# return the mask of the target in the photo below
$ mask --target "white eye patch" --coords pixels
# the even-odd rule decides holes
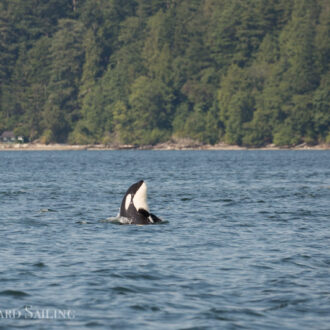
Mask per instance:
[[[129,193],[126,197],[125,202],[125,208],[127,212],[128,209],[132,199],[132,195],[130,194]]]

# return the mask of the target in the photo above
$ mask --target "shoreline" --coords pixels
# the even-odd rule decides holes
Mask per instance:
[[[213,145],[196,143],[192,141],[186,142],[170,142],[161,143],[156,145],[144,145],[140,146],[136,145],[128,145],[124,144],[120,145],[91,144],[87,145],[52,144],[28,143],[23,144],[13,143],[0,143],[0,151],[62,151],[87,150],[91,151],[96,150],[330,150],[330,144],[322,144],[311,146],[304,143],[293,147],[285,146],[280,147],[273,145],[269,145],[262,147],[243,147],[235,145],[231,145],[224,143],[220,143]]]

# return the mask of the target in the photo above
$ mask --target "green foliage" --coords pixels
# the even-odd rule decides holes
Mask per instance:
[[[330,133],[329,129],[330,125],[330,71],[328,71],[321,80],[321,83],[318,89],[314,92],[313,96],[312,105],[313,110],[312,115],[312,119],[314,127],[314,133],[318,135],[318,140],[322,141],[329,141]]]
[[[132,92],[129,96],[130,115],[129,116],[131,120],[130,125],[128,125],[128,129],[132,132],[132,137],[134,137],[131,142],[135,142],[139,144],[153,144],[159,142],[163,136],[167,136],[166,131],[171,128],[172,110],[171,102],[172,96],[168,87],[162,82],[158,80],[150,79],[144,76],[141,76],[136,79],[132,86]]]
[[[48,129],[44,130],[43,134],[40,139],[40,142],[44,144],[48,144],[54,141],[55,138],[51,129]]]
[[[88,122],[87,124],[85,120],[80,120],[75,127],[74,131],[69,134],[68,141],[71,144],[91,144],[96,142],[96,140],[93,135],[89,130],[88,127]]]
[[[78,113],[78,97],[79,85],[82,73],[83,60],[84,56],[83,41],[84,28],[81,22],[70,19],[64,19],[59,21],[59,28],[52,39],[51,49],[50,50],[51,62],[50,81],[48,87],[48,99],[45,105],[45,110],[43,118],[45,127],[53,132],[53,136],[56,141],[62,142],[66,141],[68,134],[76,121]]]
[[[44,143],[67,142],[79,144],[100,143],[154,144],[175,137],[189,138],[212,144],[222,141],[232,144],[251,146],[261,146],[272,143],[279,145],[293,145],[304,142],[309,144],[330,142],[330,85],[329,71],[330,43],[329,36],[330,28],[329,1],[323,0],[128,0],[81,0],[77,1],[57,0],[1,0],[0,5],[0,131],[13,130],[27,136],[30,140],[39,139]]]
[[[230,144],[236,144],[241,145],[244,134],[244,123],[248,122],[252,119],[254,110],[255,101],[252,88],[253,88],[251,80],[246,71],[236,65],[232,65],[229,69],[226,76],[222,80],[218,97],[220,110],[220,118],[225,127],[225,141]]]

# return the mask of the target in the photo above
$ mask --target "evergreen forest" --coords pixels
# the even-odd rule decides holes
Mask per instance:
[[[330,0],[0,0],[0,133],[11,130],[30,139],[46,143],[88,144],[93,143],[150,145],[176,138],[188,138],[210,144],[221,142],[236,145],[260,147],[268,144],[283,145],[330,143],[330,75],[329,70],[330,48]]]

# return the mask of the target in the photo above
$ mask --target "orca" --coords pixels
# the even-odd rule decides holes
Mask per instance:
[[[131,224],[136,224],[140,225],[151,224],[159,222],[162,222],[162,220],[153,214],[149,212],[149,208],[147,202],[147,187],[145,182],[142,180],[137,182],[130,186],[125,195],[122,201],[120,209],[120,216],[124,217],[129,219]]]

